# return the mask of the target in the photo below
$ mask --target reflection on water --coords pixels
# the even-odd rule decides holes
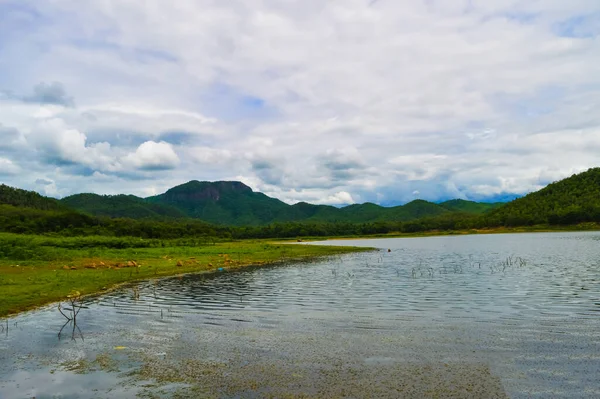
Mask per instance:
[[[224,397],[259,397],[273,395],[414,397],[453,394],[466,397],[485,392],[490,396],[531,397],[600,397],[600,350],[600,233],[563,233],[358,240],[324,243],[328,245],[359,245],[381,247],[381,251],[343,256],[316,262],[209,275],[193,275],[146,282],[105,295],[88,304],[70,328],[85,332],[85,340],[57,340],[57,332],[65,321],[54,306],[9,319],[10,328],[0,340],[0,397],[131,397],[148,394],[168,395],[190,387],[198,395]]]

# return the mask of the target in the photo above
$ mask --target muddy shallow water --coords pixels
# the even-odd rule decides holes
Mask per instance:
[[[9,319],[0,330],[0,398],[267,397],[600,397],[600,233],[554,233],[337,241],[325,244],[372,246],[381,250],[304,263],[146,282],[101,296],[86,304],[77,317],[77,329],[70,323],[57,335],[66,321],[54,305]]]

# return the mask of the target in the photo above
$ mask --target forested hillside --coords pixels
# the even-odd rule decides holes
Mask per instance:
[[[473,214],[483,214],[506,204],[501,202],[490,203],[486,203],[470,201],[459,199],[455,199],[440,203],[439,205],[448,210]]]
[[[569,225],[584,222],[600,222],[600,168],[593,168],[585,172],[574,175],[568,178],[551,184],[540,190],[508,203],[486,215],[486,224],[492,226],[500,225],[509,226],[519,226],[540,224]]]
[[[28,191],[11,187],[0,183],[0,204],[12,205],[18,207],[24,207],[43,210],[64,210],[68,207],[63,206],[56,199],[45,197],[33,191]]]
[[[131,195],[100,195],[87,193],[70,196],[62,199],[60,202],[67,206],[92,215],[99,216],[140,219],[151,218],[155,219],[174,218],[184,218],[188,216],[179,209],[170,206],[152,203],[141,198]]]
[[[149,219],[137,220],[125,218],[112,218],[91,216],[71,210],[46,210],[24,207],[16,207],[12,205],[0,204],[0,232],[6,232],[24,234],[55,234],[65,236],[85,236],[94,235],[117,236],[129,236],[145,238],[215,237],[231,237],[231,230],[226,227],[219,227],[197,220],[186,219],[182,220],[161,221]]]
[[[277,199],[269,197],[264,194],[253,192],[251,188],[240,182],[230,181],[207,182],[191,181],[190,182],[177,186],[160,195],[148,198],[148,202],[174,207],[180,210],[188,217],[202,220],[213,223],[225,225],[251,225],[264,224],[286,218],[281,216],[290,206]]]

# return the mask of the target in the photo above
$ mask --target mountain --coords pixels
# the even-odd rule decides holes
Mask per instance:
[[[89,193],[82,193],[63,198],[60,202],[65,205],[91,215],[100,216],[140,219],[151,218],[155,219],[170,218],[184,218],[188,216],[182,211],[174,207],[149,202],[142,198],[131,195],[101,195]]]
[[[356,204],[340,208],[324,205],[315,205],[303,202],[291,205],[257,192],[240,182],[231,181],[207,182],[192,181],[173,188],[163,194],[145,199],[127,195],[107,196],[92,194],[81,194],[68,197],[60,201],[42,196],[36,193],[0,185],[0,231],[37,233],[98,234],[130,235],[144,237],[176,237],[200,235],[221,235],[242,238],[385,233],[393,231],[412,232],[434,230],[449,230],[507,226],[550,225],[572,225],[584,222],[600,222],[600,168],[595,168],[551,184],[540,190],[506,204],[494,203],[490,204],[459,200],[447,201],[437,204],[421,200],[416,200],[402,206],[384,207],[371,203]]]
[[[160,195],[148,198],[147,201],[156,204],[166,205],[179,209],[189,217],[200,219],[217,224],[232,225],[261,225],[280,222],[342,222],[349,223],[396,222],[409,221],[424,217],[432,217],[452,212],[480,213],[480,209],[472,202],[470,206],[463,206],[464,209],[453,209],[450,205],[444,206],[421,200],[416,200],[402,206],[390,207],[383,207],[372,203],[356,204],[340,208],[324,205],[315,205],[302,202],[293,205],[289,205],[279,200],[254,191],[243,183],[232,181],[204,182],[192,181],[175,187]]]
[[[286,221],[290,218],[285,216],[289,210],[290,205],[261,193],[254,192],[251,188],[240,182],[232,181],[202,182],[196,181],[189,182],[172,188],[163,194],[148,198],[147,201],[151,203],[171,206],[180,210],[189,217],[223,225],[256,225],[269,223],[276,220]]]
[[[47,210],[77,211],[88,215],[101,217],[162,220],[193,219],[225,226],[257,226],[275,223],[297,222],[316,223],[354,223],[405,222],[427,217],[434,217],[449,214],[478,214],[484,212],[497,204],[484,204],[460,200],[453,200],[438,204],[420,200],[415,200],[402,206],[384,207],[371,203],[355,204],[340,208],[326,205],[315,205],[304,202],[290,205],[259,192],[255,192],[245,184],[235,181],[225,181],[209,182],[192,181],[172,188],[162,194],[147,198],[142,198],[131,195],[101,195],[90,193],[77,194],[58,200],[44,197],[36,193],[4,186],[0,186],[0,203],[23,206]]]
[[[103,196],[95,194],[79,194],[64,198],[61,203],[82,212],[96,216],[161,219],[184,218],[197,219],[220,225],[241,226],[256,226],[274,223],[296,222],[319,223],[340,223],[404,222],[426,217],[433,217],[457,212],[475,214],[484,212],[493,205],[460,200],[448,201],[441,204],[436,204],[422,200],[416,200],[402,206],[384,207],[371,203],[355,204],[341,208],[325,205],[315,205],[304,202],[290,205],[259,192],[254,192],[249,186],[237,181],[223,181],[211,182],[192,181],[172,188],[162,194],[144,199],[130,195]]]
[[[469,213],[476,214],[482,214],[502,206],[506,203],[501,202],[489,203],[482,203],[471,201],[464,200],[460,199],[455,199],[439,203],[439,205],[448,210],[453,211]]]
[[[559,224],[566,225],[584,222],[600,222],[600,168],[594,168],[553,183],[540,190],[510,202],[486,214],[485,218],[488,225],[518,226],[540,224]]]
[[[241,182],[230,181],[206,182],[192,181],[175,187],[160,195],[148,198],[147,201],[151,203],[171,206],[184,212],[188,217],[200,219],[217,224],[234,225],[261,225],[278,222],[302,221],[311,222],[343,222],[360,223],[382,221],[404,221],[426,216],[434,216],[450,211],[440,206],[429,202],[418,200],[402,206],[387,208],[371,203],[352,205],[342,208],[323,205],[314,205],[302,202],[293,205],[289,205],[279,200],[253,190]]]

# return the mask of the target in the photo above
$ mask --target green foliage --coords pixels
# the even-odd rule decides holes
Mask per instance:
[[[493,203],[481,203],[459,199],[455,199],[440,203],[439,205],[451,211],[468,213],[475,214],[482,214],[502,206],[506,203],[499,202]]]
[[[117,218],[145,219],[186,218],[185,213],[178,209],[170,206],[152,203],[138,197],[131,195],[101,195],[86,193],[67,197],[61,200],[61,203],[71,208],[96,216],[103,216]]]
[[[173,239],[145,239],[137,237],[84,236],[71,237],[57,236],[26,235],[18,234],[0,233],[0,259],[25,260],[42,260],[51,261],[65,258],[65,253],[72,250],[88,250],[93,249],[101,251],[110,249],[115,250],[150,248],[189,247],[198,247],[215,244],[215,239],[208,237],[193,237]]]
[[[391,220],[408,221],[418,219],[425,217],[432,217],[442,215],[448,213],[448,210],[436,204],[422,200],[415,200],[404,205],[392,208],[389,208],[394,216]]]
[[[62,206],[57,200],[50,198],[44,197],[35,192],[14,188],[1,184],[0,187],[0,204],[5,204],[12,205],[16,207],[24,207],[42,210],[66,210],[66,207]]]
[[[346,236],[377,234],[383,234],[396,231],[400,228],[400,224],[379,222],[375,223],[342,223],[344,222],[330,223],[289,222],[285,223],[279,223],[263,226],[253,226],[239,227],[232,230],[233,237],[242,239],[247,238],[284,238],[307,237]]]
[[[212,223],[226,225],[253,225],[264,224],[280,218],[286,219],[285,211],[289,206],[281,201],[267,196],[261,193],[255,193],[247,186],[239,182],[204,182],[192,181],[173,188],[158,196],[148,198],[149,202],[175,207],[185,213],[188,217],[200,219]]]
[[[513,201],[486,214],[482,221],[482,225],[489,226],[524,226],[540,224],[559,225],[570,225],[585,222],[600,222],[600,168],[592,168],[585,172],[574,175],[569,178],[553,183],[538,191]]]
[[[59,210],[46,210],[42,209],[0,204],[0,231],[18,233],[34,233],[36,234],[54,232],[63,232],[68,229],[80,229],[90,227],[96,227],[98,223],[97,219],[79,213],[74,211],[58,209]]]
[[[215,237],[226,238],[231,235],[229,228],[211,225],[201,221],[188,219],[167,221],[147,220],[137,220],[121,218],[99,218],[72,211],[53,211],[30,208],[17,207],[10,205],[0,205],[0,232],[6,232],[24,234],[56,234],[64,236],[78,236],[101,235],[122,237],[127,236],[146,238],[152,238],[171,239],[185,237]]]
[[[600,168],[592,168],[587,171],[551,184],[540,190],[500,206],[491,203],[495,208],[478,215],[468,214],[455,212],[441,217],[420,219],[403,224],[400,230],[404,232],[421,232],[431,230],[452,230],[482,228],[534,226],[534,225],[567,226],[590,222],[595,223],[600,223]]]

